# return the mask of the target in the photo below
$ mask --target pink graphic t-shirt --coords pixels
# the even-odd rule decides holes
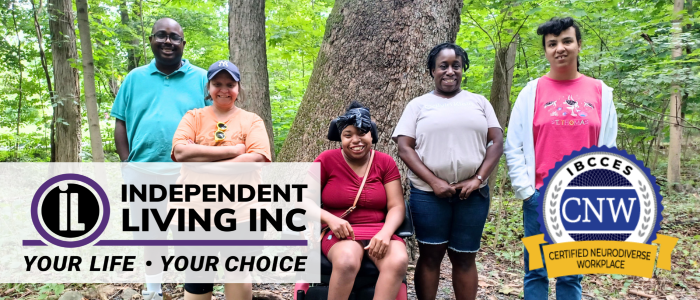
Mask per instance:
[[[570,80],[555,80],[543,75],[538,81],[536,90],[534,120],[533,127],[536,173],[536,189],[540,188],[550,169],[555,168],[555,163],[563,159],[567,155],[582,148],[597,145],[600,132],[601,122],[602,82],[598,80],[585,76]]]

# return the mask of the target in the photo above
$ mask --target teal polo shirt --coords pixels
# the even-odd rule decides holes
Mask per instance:
[[[128,158],[130,162],[172,162],[171,157],[172,140],[175,132],[182,118],[187,111],[197,108],[202,108],[209,104],[204,99],[206,95],[207,72],[183,59],[183,65],[176,71],[171,74],[167,75],[159,71],[156,67],[154,59],[147,65],[133,69],[126,77],[121,85],[111,111],[111,116],[121,120],[125,121],[130,154]],[[174,164],[158,165],[150,166],[148,171],[158,174],[177,174],[180,168]]]

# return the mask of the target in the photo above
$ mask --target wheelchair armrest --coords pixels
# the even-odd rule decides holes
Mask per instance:
[[[405,203],[405,217],[403,221],[400,226],[399,226],[395,232],[396,235],[402,238],[406,238],[412,236],[414,233],[414,227],[413,225],[411,212],[408,203]]]

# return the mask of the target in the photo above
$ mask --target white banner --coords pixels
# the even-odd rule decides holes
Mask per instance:
[[[320,282],[320,182],[320,165],[315,163],[92,163],[0,163],[0,225],[3,229],[0,233],[0,283],[94,283],[109,282],[142,283],[147,269],[149,274],[163,272],[163,282],[214,283],[292,283],[302,280],[309,282]],[[175,167],[180,172],[168,175]]]

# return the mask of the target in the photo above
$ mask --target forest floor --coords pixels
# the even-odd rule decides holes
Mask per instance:
[[[700,222],[696,216],[700,211],[700,197],[696,191],[664,199],[664,219],[659,233],[676,237],[680,239],[673,253],[672,260],[672,271],[658,270],[651,279],[632,276],[614,275],[586,275],[583,280],[583,299],[664,299],[669,300],[700,299],[700,265]],[[519,209],[520,201],[504,202],[502,226],[499,242],[493,247],[493,233],[496,216],[492,213],[482,244],[481,252],[477,257],[477,265],[479,272],[479,289],[477,299],[495,300],[514,299],[523,299],[523,270],[522,245],[517,239],[522,237],[522,218]],[[60,290],[56,284],[41,285],[37,284],[1,284],[0,289],[0,299],[42,299],[55,300],[60,295],[72,291],[79,291],[85,299],[114,300],[123,299],[139,289],[139,284],[116,284],[106,285],[84,284],[64,284]],[[254,289],[258,299],[292,299],[293,284],[255,284]],[[447,256],[443,262],[437,299],[455,299],[451,281],[451,264]],[[181,284],[165,284],[162,289],[173,299],[183,299],[183,289]],[[415,291],[413,285],[415,259],[410,266],[407,276],[409,299],[415,299]],[[222,286],[216,286],[213,299],[224,299]],[[555,280],[550,280],[550,288],[552,292],[550,299],[554,299]],[[140,299],[137,295],[132,299]]]
[[[693,213],[686,216],[676,223],[666,222],[659,233],[681,238],[672,256],[672,271],[658,270],[651,279],[632,276],[614,275],[586,275],[583,280],[583,299],[652,299],[681,300],[700,299],[700,269],[698,265],[700,258],[700,224],[697,219],[692,219]],[[503,251],[510,251],[483,245],[477,264],[479,272],[479,287],[477,299],[492,300],[523,299],[523,262],[521,253],[511,260]],[[123,299],[140,288],[140,284],[114,284],[106,285],[84,284],[66,284],[63,294],[72,290],[80,292],[84,299],[113,300]],[[47,286],[27,284],[21,287],[17,285],[11,288],[5,283],[0,293],[0,299],[44,299],[53,300],[59,298]],[[255,284],[254,288],[257,300],[268,299],[292,299],[293,284]],[[451,278],[451,263],[446,256],[443,261],[437,299],[455,299],[453,292]],[[163,291],[173,300],[183,299],[183,289],[181,284],[164,284]],[[414,269],[412,264],[407,275],[409,299],[416,299],[413,284]],[[212,300],[224,300],[223,286],[218,285],[215,289]],[[555,280],[550,280],[551,299],[555,299]],[[135,295],[132,299],[140,299],[139,295]],[[700,200],[695,194],[695,201]]]
[[[662,189],[664,211],[660,234],[678,237],[679,241],[672,255],[672,271],[657,269],[652,278],[617,275],[585,275],[582,283],[584,299],[663,299],[667,300],[700,299],[700,210],[700,142],[689,144],[684,151],[684,191],[669,196],[664,185],[663,170],[654,172]],[[522,217],[521,201],[510,199],[500,200],[497,192],[493,194],[491,211],[484,230],[481,250],[477,258],[479,281],[478,299],[494,300],[523,299],[523,278]],[[139,284],[0,284],[0,300],[9,299],[55,300],[74,290],[74,295],[83,295],[75,298],[61,298],[69,300],[95,299],[104,300],[141,299],[139,295],[130,296],[140,289]],[[255,284],[254,289],[257,299],[292,299],[293,284]],[[446,256],[443,261],[437,299],[455,299],[451,281],[451,263]],[[183,299],[182,284],[164,284],[163,289],[170,299]],[[409,299],[416,299],[413,283],[415,261],[420,254],[416,253],[410,264],[407,276]],[[213,299],[224,299],[223,286],[219,285],[215,287]],[[550,280],[550,299],[555,299],[555,280]]]

